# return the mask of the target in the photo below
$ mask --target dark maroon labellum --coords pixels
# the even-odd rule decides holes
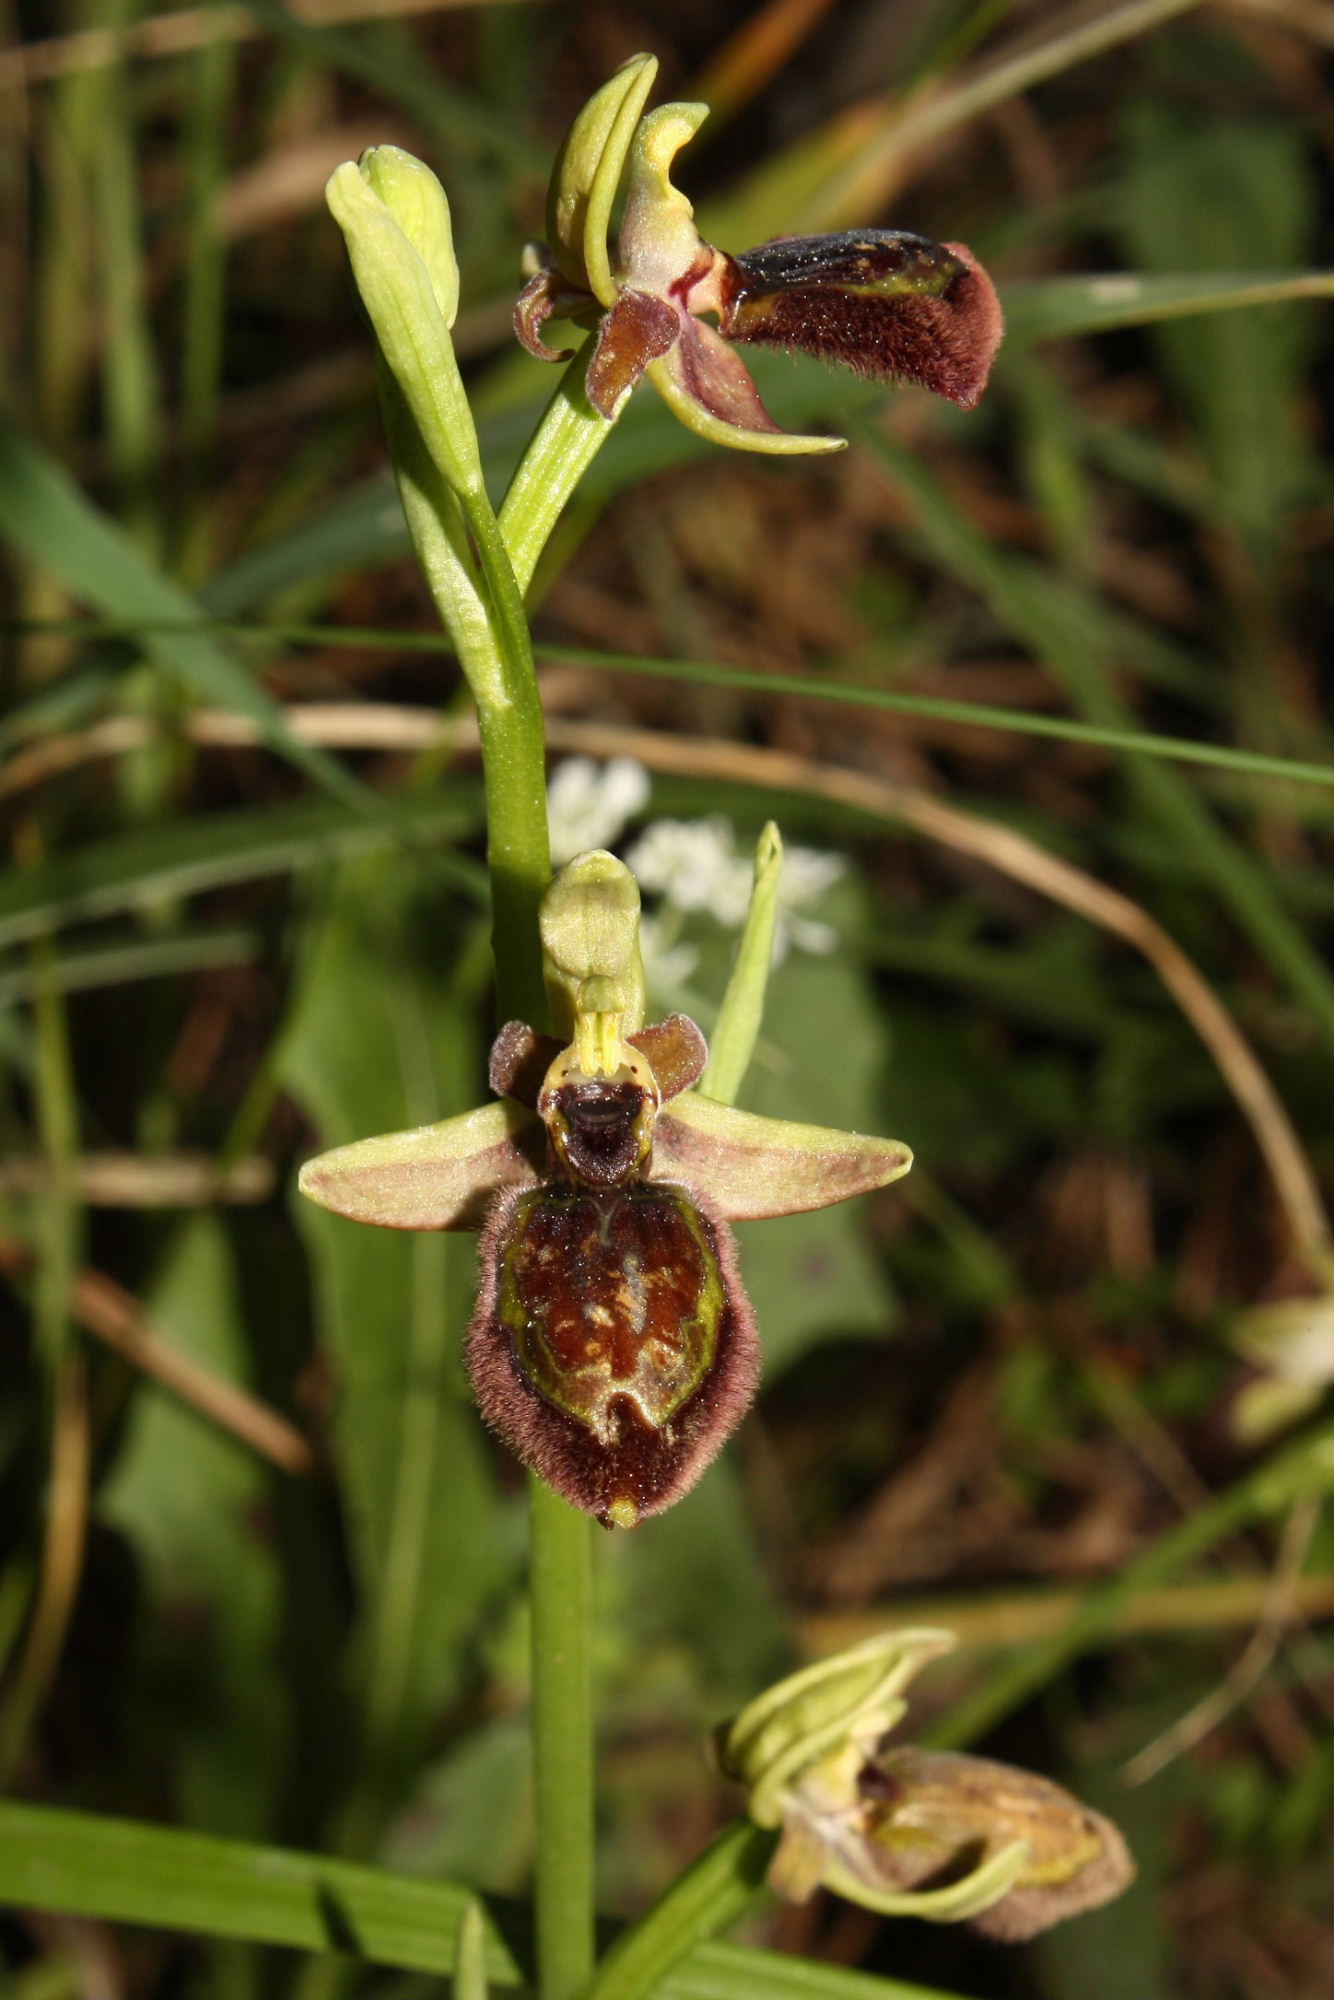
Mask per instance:
[[[778,239],[730,260],[720,329],[730,341],[786,347],[842,363],[874,379],[905,379],[971,409],[981,397],[1003,329],[1001,310],[991,281],[964,245],[938,243],[904,231],[863,230],[814,237]]]
[[[481,1240],[481,1292],[465,1345],[467,1361],[483,1416],[515,1453],[572,1504],[612,1525],[627,1526],[662,1510],[687,1491],[737,1423],[755,1390],[759,1367],[758,1338],[736,1271],[730,1232],[679,1186],[633,1179],[624,1186],[598,1188],[560,1181],[500,1197]]]
[[[726,1224],[682,1185],[647,1180],[657,1109],[699,1079],[708,1053],[695,1023],[677,1016],[632,1035],[607,1073],[586,1074],[574,1050],[515,1021],[502,1029],[490,1052],[492,1088],[537,1108],[548,1136],[548,1177],[542,1186],[498,1195],[481,1237],[479,1300],[464,1352],[483,1416],[519,1458],[573,1505],[612,1526],[628,1526],[665,1508],[686,1492],[734,1429],[755,1391],[760,1363],[758,1338]]]

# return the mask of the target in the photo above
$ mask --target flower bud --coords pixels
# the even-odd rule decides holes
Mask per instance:
[[[447,328],[452,329],[458,310],[460,279],[453,247],[449,205],[440,181],[425,163],[398,146],[384,145],[368,150],[360,159],[358,171],[395,221],[424,264],[441,315]]]
[[[458,274],[453,255],[447,200],[428,168],[396,147],[372,149],[359,164],[347,161],[337,168],[326,186],[327,202],[344,235],[357,286],[375,332],[380,351],[434,465],[454,494],[481,492],[484,483],[474,423],[449,333],[458,300]]]

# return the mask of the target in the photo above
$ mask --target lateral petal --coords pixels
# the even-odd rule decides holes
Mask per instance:
[[[422,1230],[478,1229],[495,1193],[503,1187],[532,1187],[542,1178],[533,1160],[543,1158],[544,1136],[539,1120],[513,1103],[495,1102],[431,1125],[360,1140],[315,1157],[300,1170],[299,1191],[322,1206],[350,1219],[392,1228]]]
[[[663,1100],[676,1097],[698,1081],[708,1061],[708,1044],[696,1023],[687,1016],[676,1013],[663,1022],[644,1029],[629,1037],[629,1043],[647,1056]]]
[[[692,1091],[678,1098],[660,1112],[655,1130],[651,1179],[678,1180],[707,1199],[728,1221],[749,1220],[819,1209],[892,1182],[908,1171],[912,1163],[911,1149],[897,1141],[759,1116],[725,1106]]]
[[[603,317],[586,378],[587,395],[596,410],[609,421],[614,420],[623,401],[651,361],[667,354],[683,326],[681,316],[671,304],[644,292],[629,288],[622,291],[614,307]]]

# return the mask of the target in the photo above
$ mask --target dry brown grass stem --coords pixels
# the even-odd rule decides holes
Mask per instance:
[[[1321,46],[1330,46],[1334,41],[1334,22],[1327,7],[1318,0],[1217,0],[1223,12],[1254,18],[1266,23],[1283,27]]]
[[[316,1455],[309,1441],[291,1424],[254,1395],[211,1372],[154,1331],[135,1298],[103,1273],[86,1269],[75,1282],[73,1306],[77,1318],[90,1331],[139,1369],[217,1426],[228,1432],[284,1472],[306,1476],[315,1469]]]
[[[0,89],[35,85],[72,72],[104,67],[124,57],[161,58],[193,52],[216,39],[245,40],[271,32],[242,5],[192,7],[156,14],[122,28],[92,27],[0,52]],[[291,0],[291,13],[309,26],[331,26],[485,5],[502,4],[502,0]]]
[[[810,1613],[799,1621],[796,1633],[803,1656],[812,1659],[830,1656],[897,1625],[940,1625],[955,1631],[961,1650],[1005,1650],[1055,1636],[1068,1628],[1085,1600],[1081,1591],[1043,1589],[979,1596],[906,1597],[889,1604],[851,1611]],[[1279,1576],[1259,1575],[1194,1582],[1146,1591],[1127,1603],[1116,1625],[1117,1633],[1204,1631],[1266,1621],[1280,1582]],[[1282,1617],[1286,1620],[1321,1620],[1334,1612],[1334,1579],[1314,1574],[1282,1579]]]
[[[78,1155],[68,1163],[71,1192],[79,1202],[96,1207],[160,1209],[255,1203],[266,1199],[273,1187],[273,1167],[261,1156],[246,1157],[222,1166],[205,1154],[183,1152],[155,1155],[115,1152],[91,1152]],[[31,1195],[43,1193],[51,1184],[52,1168],[45,1158],[19,1156],[0,1161],[0,1195]]]
[[[1013,829],[960,810],[921,788],[765,747],[554,717],[547,726],[551,747],[598,757],[631,756],[652,770],[822,798],[881,821],[908,826],[926,838],[975,858],[1122,939],[1148,959],[1211,1054],[1255,1137],[1293,1248],[1323,1283],[1334,1246],[1318,1187],[1293,1125],[1249,1043],[1193,962],[1158,923],[1132,900]],[[286,712],[290,726],[301,739],[334,749],[412,752],[435,747],[474,750],[478,740],[471,719],[443,721],[433,712],[372,703],[294,705]],[[94,757],[122,753],[145,742],[157,726],[147,718],[117,717],[78,734],[46,740],[14,755],[0,778],[0,795],[12,794]],[[186,732],[199,744],[239,745],[256,741],[254,725],[235,715],[200,710],[185,720]]]
[[[1147,1782],[1180,1756],[1197,1745],[1250,1697],[1268,1673],[1288,1627],[1308,1617],[1329,1615],[1334,1588],[1327,1578],[1301,1574],[1320,1517],[1323,1501],[1317,1496],[1308,1496],[1290,1511],[1284,1524],[1275,1568],[1263,1582],[1263,1593],[1254,1608],[1255,1631],[1233,1667],[1209,1693],[1125,1764],[1121,1776],[1131,1786]],[[1310,1586],[1322,1586],[1327,1594],[1322,1609],[1313,1614],[1306,1602],[1317,1594]]]
[[[87,1530],[90,1457],[90,1435],[85,1364],[80,1353],[65,1353],[55,1368],[47,1512],[34,1606],[15,1674],[0,1711],[0,1784],[8,1789],[59,1663],[82,1570]]]
[[[154,1330],[136,1298],[99,1270],[85,1269],[74,1280],[70,1309],[78,1323],[186,1404],[283,1471],[303,1475],[315,1470],[316,1452],[299,1430],[258,1398],[210,1371]],[[28,1247],[10,1238],[0,1240],[0,1270],[16,1278],[31,1268],[32,1254]]]

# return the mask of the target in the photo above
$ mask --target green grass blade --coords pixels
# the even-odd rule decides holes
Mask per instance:
[[[542,660],[739,690],[757,695],[772,694],[908,714],[960,724],[1092,745],[1113,751],[1199,764],[1248,776],[1306,783],[1334,790],[1334,767],[1239,748],[1130,729],[1121,729],[1002,707],[799,675],[759,673],[713,662],[627,654],[586,647],[538,643],[536,650]],[[218,620],[210,628],[240,637],[354,650],[390,646],[402,653],[450,654],[454,648],[444,634],[291,622],[259,623]],[[96,637],[179,629],[171,627],[56,620],[31,628],[57,635]]]
[[[54,955],[40,974],[32,966],[0,971],[0,1007],[31,1000],[43,979],[59,992],[94,990],[144,979],[177,975],[257,958],[262,943],[258,933],[245,930],[219,930],[103,945],[86,950]]]
[[[11,944],[74,923],[122,913],[227,884],[303,867],[394,837],[436,841],[466,832],[476,822],[476,788],[458,785],[448,799],[395,808],[378,824],[333,801],[312,800],[271,808],[209,816],[139,829],[99,841],[27,870],[10,872],[0,883],[0,945]],[[476,874],[447,852],[432,851],[432,863],[452,878],[475,888]]]
[[[463,1913],[476,1898],[460,1885],[428,1882],[301,1852],[223,1840],[127,1820],[5,1802],[0,1803],[0,1901],[13,1907],[80,1914],[163,1929],[256,1940],[303,1951],[351,1953],[378,1964],[445,1975],[453,1971]],[[955,2000],[936,1990],[763,1951],[712,1943],[697,1946],[659,1985],[660,2000]],[[511,1988],[523,1983],[520,1963],[506,1936],[522,1929],[514,1911],[501,1909],[505,1931],[484,1908],[485,1962],[492,1983]]]
[[[446,1973],[454,1964],[459,1924],[473,1894],[462,1886],[420,1882],[337,1861],[114,1818],[63,1812],[0,1802],[0,1899],[10,1906],[101,1915],[114,1920],[251,1940],[309,1951],[353,1951],[375,1963]],[[486,1965],[491,1979],[512,1987],[521,1983],[519,1966],[490,1919],[486,1920]]]
[[[920,461],[868,426],[856,426],[858,441],[911,505],[916,530],[934,559],[984,597],[999,623],[1047,663],[1071,697],[1100,727],[1125,728],[1132,715],[1114,687],[1114,662],[1098,603],[1070,579],[994,546],[966,520]],[[1325,969],[1297,925],[1281,907],[1269,881],[1213,816],[1206,802],[1163,762],[1136,756],[1130,768],[1131,779],[1170,844],[1200,880],[1210,882],[1219,900],[1316,1021],[1334,1029],[1334,990]]]
[[[127,516],[136,523],[142,541],[152,547],[160,530],[159,499],[153,491],[161,441],[157,374],[147,311],[147,285],[134,118],[129,71],[123,60],[116,60],[98,75],[96,92],[100,124],[95,156],[90,165],[90,191],[98,229],[99,266],[106,323],[102,362],[109,451]],[[137,0],[110,0],[103,13],[109,26],[126,26],[138,11]]]
[[[992,706],[794,675],[754,673],[709,662],[639,657],[568,646],[537,645],[542,660],[604,668],[765,694],[776,694],[910,714],[977,727],[1095,745],[1108,750],[1216,767],[1259,777],[1294,779],[1334,789],[1334,769],[1243,749]]]
[[[198,695],[252,719],[267,742],[324,788],[372,815],[380,808],[375,797],[325,753],[296,739],[286,725],[280,705],[200,627],[199,611],[188,595],[147,561],[126,533],[93,505],[49,454],[0,414],[0,522],[29,560],[56,575],[73,592],[119,619],[167,619],[186,628],[171,638],[148,636],[145,649],[160,666],[181,676]]]
[[[1322,271],[1228,273],[1211,271],[1167,274],[1116,272],[1009,284],[1003,288],[1007,352],[1020,344],[1140,325],[1201,314],[1245,309],[1284,301],[1334,298],[1334,273]]]

